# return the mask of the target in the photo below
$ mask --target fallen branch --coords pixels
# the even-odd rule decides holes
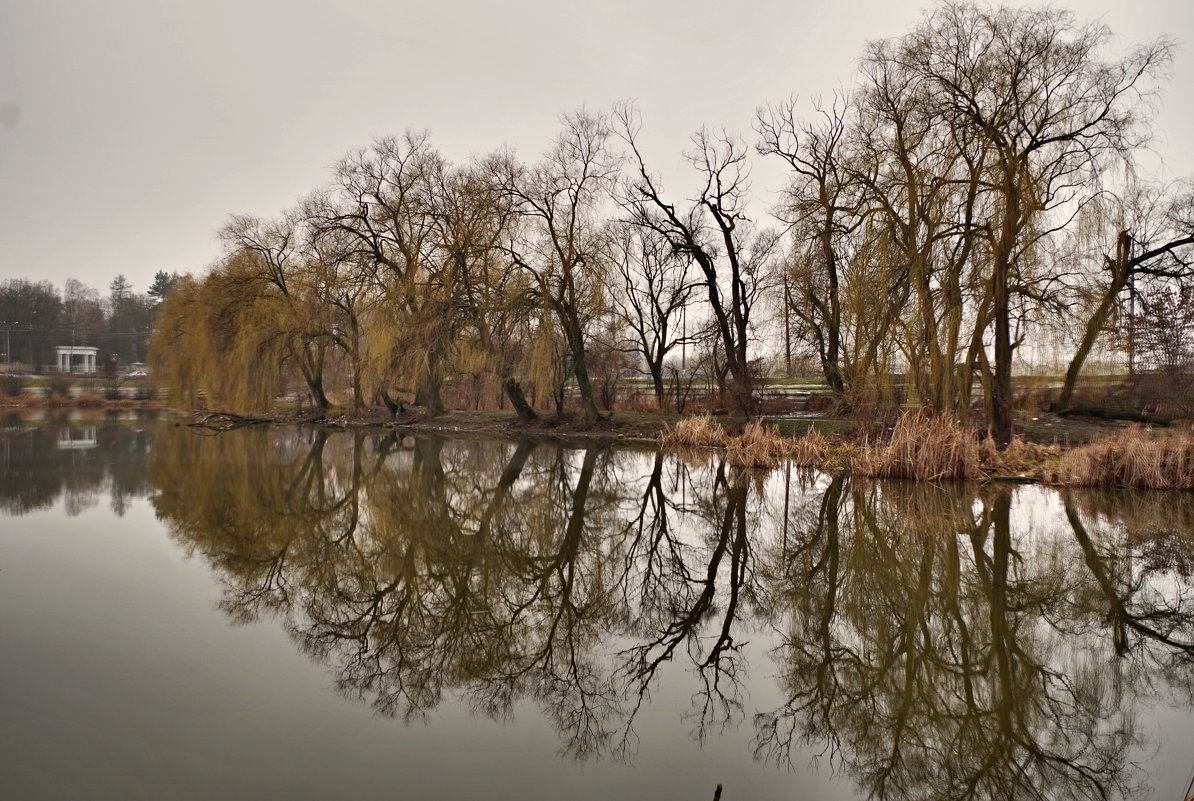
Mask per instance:
[[[253,425],[267,424],[273,421],[268,418],[248,417],[228,412],[208,412],[199,420],[185,424],[190,427],[205,429],[217,433]]]

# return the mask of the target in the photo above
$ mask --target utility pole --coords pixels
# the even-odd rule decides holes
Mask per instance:
[[[28,368],[31,373],[35,372],[34,363],[34,354],[32,336],[34,315],[38,312],[34,309],[31,310],[28,327],[28,339],[29,355]]]

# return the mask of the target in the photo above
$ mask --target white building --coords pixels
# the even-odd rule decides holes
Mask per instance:
[[[98,348],[87,346],[58,346],[55,348],[56,354],[56,370],[60,373],[96,373]]]

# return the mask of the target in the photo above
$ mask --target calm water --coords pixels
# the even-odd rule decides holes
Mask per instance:
[[[1194,754],[1194,496],[864,482],[794,472],[746,473],[700,455],[678,460],[651,452],[569,449],[543,444],[257,429],[207,436],[166,421],[8,424],[0,438],[0,797],[18,799],[397,798],[468,799],[709,799],[720,782],[725,799],[1183,798]]]

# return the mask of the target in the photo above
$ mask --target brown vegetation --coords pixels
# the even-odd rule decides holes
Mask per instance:
[[[790,455],[792,440],[781,436],[777,426],[769,426],[760,419],[746,424],[741,434],[730,438],[726,446],[728,461],[738,466],[771,469],[779,466]]]
[[[880,478],[905,478],[926,481],[961,479],[976,479],[984,476],[979,444],[973,430],[963,426],[951,417],[937,416],[922,412],[902,415],[897,420],[887,441],[881,444],[864,446],[852,463],[853,472],[864,476]]]
[[[1143,427],[1135,426],[1115,436],[1072,450],[1062,457],[1057,477],[1061,483],[1083,486],[1102,486],[1165,489],[1194,489],[1194,433],[1187,431],[1171,432],[1166,435],[1156,436]]]
[[[715,422],[710,414],[706,414],[682,419],[673,426],[666,426],[661,436],[661,441],[668,445],[683,447],[718,447],[725,446],[729,438],[725,430],[719,423]]]

